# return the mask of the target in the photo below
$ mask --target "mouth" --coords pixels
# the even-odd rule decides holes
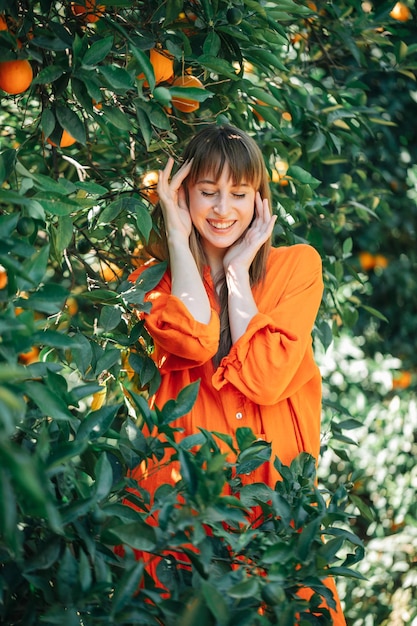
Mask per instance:
[[[207,220],[210,226],[214,229],[220,231],[224,231],[232,227],[235,223],[235,221],[233,220],[224,221],[224,220],[218,221],[220,220]]]

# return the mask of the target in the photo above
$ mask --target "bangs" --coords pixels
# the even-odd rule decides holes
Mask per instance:
[[[200,135],[199,141],[190,146],[184,155],[184,160],[193,159],[191,169],[187,181],[194,185],[200,178],[213,177],[217,182],[226,164],[228,166],[233,184],[238,185],[244,182],[259,190],[261,184],[263,173],[259,160],[258,147],[247,141],[246,137],[242,136],[235,131],[217,127],[215,135],[209,132],[205,138]]]

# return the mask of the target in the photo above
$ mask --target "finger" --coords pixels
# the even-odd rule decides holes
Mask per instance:
[[[171,174],[174,163],[174,161],[173,157],[169,157],[164,169],[159,170],[159,173],[157,187],[158,192],[162,190],[162,188],[169,180],[169,178]]]
[[[192,159],[183,164],[175,174],[172,178],[171,183],[175,189],[179,189],[185,179],[188,175],[190,171],[192,163]]]

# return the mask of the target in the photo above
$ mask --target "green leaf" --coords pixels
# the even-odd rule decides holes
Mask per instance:
[[[256,441],[256,437],[253,432],[251,428],[245,427],[240,427],[236,429],[236,439],[239,450],[243,451],[244,450],[252,445]]]
[[[262,67],[269,68],[271,67],[276,68],[284,72],[288,72],[288,68],[279,60],[279,55],[262,48],[258,48],[250,47],[246,52],[246,58],[252,62],[256,65],[260,65]]]
[[[104,38],[94,42],[90,47],[85,53],[82,59],[83,66],[94,66],[98,64],[103,61],[112,49],[114,39],[112,35],[111,35]]]
[[[124,131],[131,130],[132,128],[132,118],[127,115],[126,113],[115,107],[104,106],[102,110],[105,117],[106,122],[112,124],[114,127]]]
[[[162,412],[164,420],[164,423],[168,423],[188,413],[194,405],[198,393],[200,381],[199,380],[190,384],[180,391],[176,400],[171,400],[167,401],[163,408]]]
[[[43,67],[33,80],[31,85],[46,84],[51,84],[63,75],[67,71],[61,67],[56,65],[48,65],[50,66]]]
[[[321,184],[321,181],[317,179],[308,172],[299,166],[293,165],[289,167],[287,172],[287,176],[290,176],[298,180],[300,183],[309,185],[313,189],[317,187]]]
[[[131,567],[126,569],[121,577],[118,581],[113,594],[111,606],[111,617],[114,618],[125,606],[132,598],[137,591],[144,572],[144,561],[139,561]]]
[[[236,466],[236,474],[246,474],[252,472],[265,462],[269,461],[271,453],[271,446],[268,442],[260,441],[259,442],[255,442],[250,446],[246,448],[239,454]]]
[[[37,311],[52,315],[57,313],[63,309],[66,300],[69,294],[66,288],[59,284],[47,283],[39,288],[37,291],[31,293],[24,304],[25,308],[29,307]]]
[[[117,93],[124,93],[133,87],[133,81],[132,77],[128,71],[118,66],[114,65],[108,65],[104,66],[100,66],[99,71],[105,80],[108,86],[112,90]]]
[[[44,384],[33,381],[27,381],[21,384],[23,392],[40,408],[44,415],[56,420],[70,421],[71,423],[75,423],[76,419],[69,410],[66,404],[61,397],[51,392]]]
[[[10,176],[15,166],[17,152],[13,149],[9,148],[4,150],[0,154],[0,187]],[[1,201],[1,195],[0,198]]]
[[[196,466],[192,458],[189,453],[185,452],[182,448],[179,448],[178,453],[178,459],[180,463],[180,470],[181,476],[185,486],[186,491],[193,496],[196,494],[198,487],[198,476],[196,470]]]
[[[203,44],[203,50],[204,56],[211,57],[217,57],[218,54],[221,48],[221,39],[214,30],[210,30]]]
[[[70,461],[78,461],[79,456],[87,449],[87,441],[69,441],[71,442],[61,443],[54,446],[46,462],[46,466],[48,470],[62,465]]]
[[[151,526],[138,519],[137,521],[133,522],[112,525],[103,532],[102,540],[116,546],[123,543],[134,549],[149,552],[156,550],[156,538],[155,529]]]
[[[120,304],[121,300],[120,296],[116,293],[112,291],[105,289],[95,289],[92,291],[83,293],[82,297],[93,302],[99,303],[107,305],[113,305]]]
[[[83,441],[83,440],[94,441],[105,435],[105,434],[110,428],[121,405],[117,404],[110,406],[104,406],[96,411],[92,411],[80,424],[77,433],[76,439]]]
[[[148,241],[153,226],[152,219],[148,211],[142,204],[138,203],[136,207],[136,222],[138,229],[140,233],[143,237],[146,242]]]
[[[170,88],[171,99],[172,98],[176,97],[189,99],[199,101],[197,102],[202,102],[214,95],[206,89],[201,88],[197,87],[188,87],[174,86]]]
[[[222,593],[212,584],[204,580],[202,582],[202,591],[208,607],[215,618],[217,623],[221,626],[226,626],[229,622],[229,618],[230,616],[228,606]]]
[[[114,329],[118,326],[120,322],[122,317],[122,313],[120,309],[116,307],[112,306],[104,306],[100,312],[99,321],[99,326],[106,332]]]
[[[234,598],[243,599],[251,597],[254,597],[258,594],[260,585],[257,579],[253,575],[245,580],[242,581],[234,585],[228,589],[228,595]]]
[[[149,56],[137,47],[131,47],[131,51],[137,63],[139,68],[144,75],[149,85],[151,92],[155,87],[155,77],[153,67],[150,61]]]
[[[113,469],[106,453],[102,453],[95,467],[94,499],[99,502],[105,499],[109,494],[112,488],[113,482]]]
[[[36,200],[46,212],[56,216],[67,216],[70,214],[75,212],[80,209],[80,205],[75,201],[69,199],[65,199],[60,195],[50,193],[46,196],[41,193],[37,193],[35,197]]]
[[[136,104],[136,113],[140,129],[147,148],[149,149],[151,142],[152,136],[152,132],[153,134],[151,123],[148,115],[144,109],[138,104]]]
[[[86,144],[86,134],[83,122],[80,119],[76,113],[71,109],[61,104],[56,104],[56,115],[59,122],[63,129],[67,130],[70,134],[73,137],[82,144]]]

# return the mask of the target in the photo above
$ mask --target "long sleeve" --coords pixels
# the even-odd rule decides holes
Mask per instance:
[[[220,333],[220,323],[218,314],[213,307],[211,311],[211,317],[208,324],[201,323],[194,318],[180,299],[171,294],[171,278],[167,271],[159,284],[146,296],[146,300],[152,304],[150,312],[144,316],[146,328],[154,340],[155,350],[154,358],[162,373],[177,370],[182,370],[201,365],[212,359],[217,352]],[[138,272],[134,272],[129,279],[135,279]]]
[[[271,250],[265,281],[253,291],[259,312],[251,321],[246,332],[232,347],[229,353],[222,361],[213,378],[213,385],[218,391],[230,383],[246,397],[257,404],[272,405],[294,394],[316,374],[317,367],[312,356],[312,342],[311,333],[321,300],[323,288],[321,259],[316,250],[308,245],[302,244],[290,247]]]

